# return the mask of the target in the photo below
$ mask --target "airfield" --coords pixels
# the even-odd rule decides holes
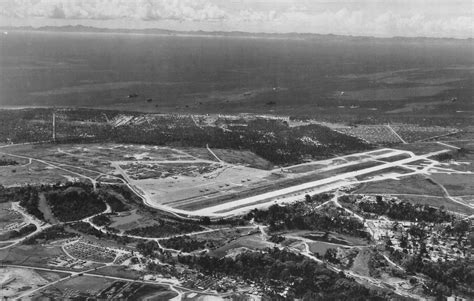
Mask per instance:
[[[442,142],[417,145],[404,144],[397,148],[384,148],[285,167],[275,167],[267,161],[248,151],[201,148],[170,147],[120,144],[31,144],[4,146],[0,151],[0,157],[18,160],[20,165],[3,167],[0,171],[3,185],[7,187],[28,184],[40,184],[63,181],[83,181],[98,185],[126,185],[150,207],[181,216],[194,217],[208,216],[214,218],[242,215],[255,208],[265,208],[275,204],[286,204],[305,200],[306,196],[336,190],[347,190],[364,184],[393,182],[400,183],[406,179],[425,187],[432,185],[437,187],[435,198],[447,198],[452,207],[459,207],[470,212],[474,209],[467,196],[471,194],[473,187],[467,185],[474,177],[470,164],[440,162],[436,159],[439,155],[459,150],[457,146]],[[465,180],[464,193],[451,195],[441,183],[446,182],[447,187],[454,187],[454,181]],[[433,177],[436,184],[426,182],[427,177]],[[402,190],[393,193],[403,194]]]

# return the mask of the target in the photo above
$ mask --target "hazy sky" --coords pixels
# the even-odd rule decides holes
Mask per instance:
[[[233,31],[264,32],[294,32],[327,33],[351,35],[453,37],[463,38],[473,37],[473,19],[474,0],[88,0],[87,0],[0,0],[0,26],[34,26],[78,24],[111,28],[161,28],[179,30]]]

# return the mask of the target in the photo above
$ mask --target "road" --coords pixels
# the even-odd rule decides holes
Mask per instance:
[[[432,178],[430,177],[429,179],[435,184],[441,188],[446,198],[456,203],[469,208],[472,209],[474,209],[474,205],[464,203],[451,196],[446,188],[441,184]]]
[[[208,144],[206,144],[206,147],[208,151],[212,154],[219,163],[225,164],[225,162],[220,159],[210,148]]]
[[[393,128],[389,125],[391,124],[388,124],[386,125],[389,130],[404,144],[408,144],[407,143]]]

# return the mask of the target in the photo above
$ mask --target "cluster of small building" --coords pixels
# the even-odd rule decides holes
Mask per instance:
[[[381,242],[388,243],[394,250],[398,250],[411,255],[418,253],[423,245],[425,253],[425,260],[436,262],[439,261],[450,261],[465,258],[470,258],[472,254],[472,250],[470,245],[468,236],[464,235],[457,237],[445,234],[444,230],[450,223],[437,224],[425,223],[422,229],[425,234],[425,239],[421,241],[411,235],[408,230],[415,224],[420,225],[419,223],[403,221],[392,221],[382,218],[377,220],[367,220],[368,225],[372,231],[375,240]]]
[[[0,233],[5,232],[6,232],[18,229],[27,225],[27,223],[23,220],[23,216],[17,211],[13,209],[7,208],[5,208],[0,210],[5,211],[6,211],[6,215],[5,219],[12,221],[2,226],[0,226]]]
[[[205,276],[201,274],[194,274],[186,273],[183,277],[179,279],[183,286],[200,290],[201,291],[229,292],[241,293],[250,294],[255,294],[259,295],[263,294],[263,290],[257,285],[248,281],[238,280],[234,278],[226,277],[214,278],[216,277]]]
[[[337,128],[336,131],[352,136],[359,138],[370,143],[383,143],[381,144],[399,143],[400,139],[385,125],[357,125],[359,126],[351,127]]]
[[[98,246],[82,242],[78,242],[66,245],[64,249],[74,257],[86,260],[89,260],[97,262],[113,262],[118,254],[108,248]]]
[[[85,260],[74,259],[69,257],[65,255],[61,255],[57,257],[50,259],[47,261],[47,265],[55,267],[60,267],[65,268],[65,267],[78,270],[83,269],[87,266],[89,266],[91,263]]]

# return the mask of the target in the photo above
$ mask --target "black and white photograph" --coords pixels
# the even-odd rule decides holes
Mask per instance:
[[[474,301],[474,0],[0,0],[0,300],[274,301],[387,300]]]

